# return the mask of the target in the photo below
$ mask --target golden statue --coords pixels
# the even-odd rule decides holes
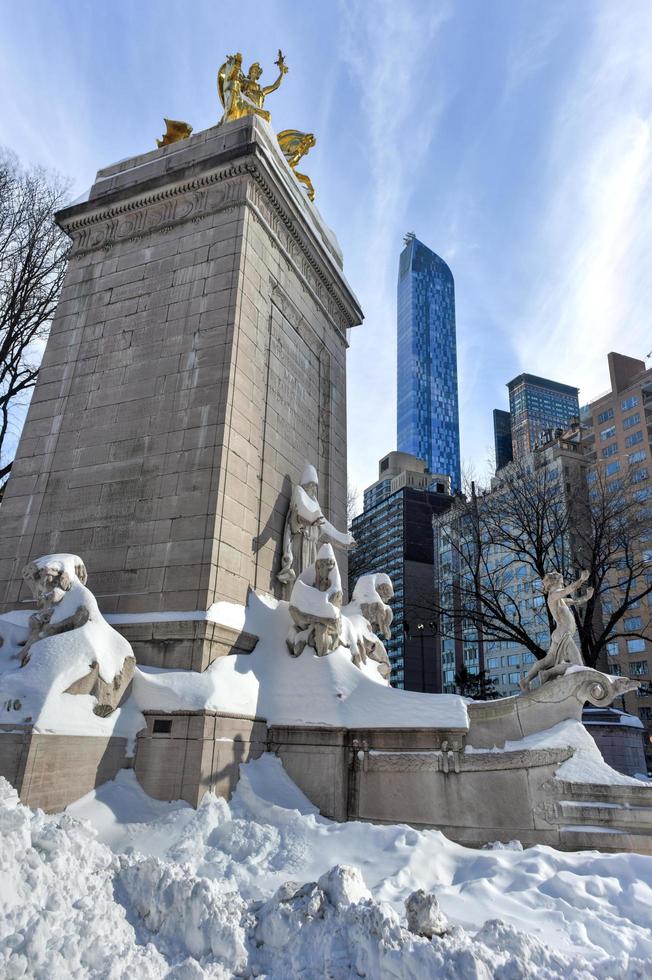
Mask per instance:
[[[166,131],[162,138],[156,140],[157,146],[160,148],[171,144],[180,140],[188,138],[194,129],[187,122],[163,118],[166,125]]]
[[[298,180],[306,186],[308,198],[314,202],[315,193],[313,185],[309,177],[297,171],[296,167],[302,157],[308,153],[310,149],[316,145],[316,139],[313,133],[305,133],[295,130],[286,130],[279,133],[277,138],[283,154]]]
[[[279,75],[275,82],[268,86],[260,86],[259,81],[263,70],[258,62],[252,63],[246,76],[242,71],[242,54],[229,55],[219,70],[217,78],[218,93],[225,112],[220,122],[226,122],[238,119],[248,115],[257,115],[269,122],[272,116],[263,107],[266,96],[278,89],[284,76],[288,70],[281,50],[279,49],[278,58],[275,63],[279,69]]]

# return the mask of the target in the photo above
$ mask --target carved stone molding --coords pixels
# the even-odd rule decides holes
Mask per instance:
[[[165,230],[185,222],[198,220],[205,215],[245,205],[253,205],[276,241],[289,258],[306,286],[343,334],[357,320],[355,311],[345,302],[336,276],[323,263],[272,186],[255,158],[249,156],[238,163],[117,202],[106,205],[97,202],[97,209],[93,211],[93,200],[87,203],[85,213],[67,215],[65,211],[58,216],[61,226],[73,240],[72,255],[79,255],[99,249],[109,248],[118,241],[134,239]]]

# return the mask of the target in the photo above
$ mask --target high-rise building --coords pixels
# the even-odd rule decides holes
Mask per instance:
[[[428,473],[424,462],[409,454],[392,452],[379,461],[379,480],[364,491],[364,511],[352,521],[352,531],[358,546],[349,553],[349,592],[361,575],[386,571],[394,586],[392,638],[385,643],[392,667],[391,685],[411,690],[437,691],[438,673],[435,652],[436,623],[433,608],[434,584],[433,516],[446,510],[451,505],[450,476]]]
[[[635,586],[638,593],[644,592],[652,583],[652,369],[647,369],[644,361],[613,352],[608,355],[611,388],[581,410],[583,440],[592,463],[591,477],[601,468],[606,480],[621,485],[633,496],[639,519],[649,527],[633,545],[627,560],[632,567],[646,569]],[[646,750],[652,763],[652,608],[652,593],[647,593],[626,614],[617,635],[606,645],[610,673],[640,679],[638,691],[625,695],[627,710],[639,717],[647,729]],[[615,603],[621,602],[624,572],[619,572],[612,583]],[[610,614],[611,599],[603,601],[603,615]]]
[[[523,644],[510,639],[487,638],[488,630],[478,629],[478,620],[460,616],[459,610],[457,615],[443,616],[439,631],[441,667],[440,691],[455,692],[455,676],[463,665],[473,675],[484,669],[501,696],[511,696],[520,693],[519,683],[534,662],[534,656]],[[504,544],[497,540],[488,543],[484,561],[491,574],[492,588],[498,584],[502,595],[508,596],[517,609],[520,626],[544,649],[549,645],[549,625],[541,583],[529,560],[519,559],[514,549],[514,539],[507,536]],[[565,507],[572,507],[575,493],[586,493],[587,459],[581,443],[579,426],[575,424],[560,434],[555,432],[548,440],[542,435],[539,446],[523,460],[525,469],[542,474],[537,484],[547,486]],[[465,571],[460,565],[459,553],[474,547],[473,527],[466,544],[460,543],[465,534],[466,501],[460,497],[435,525],[435,576],[441,607],[453,610],[460,604],[459,583]],[[502,493],[513,494],[514,478],[520,479],[521,469],[516,462],[501,469],[492,480],[490,490],[478,499],[478,507],[499,508]],[[569,534],[566,542],[555,541],[555,556],[567,553],[581,567],[580,544]],[[535,520],[537,502],[535,493],[531,520]]]
[[[508,383],[512,438],[513,459],[517,459],[533,451],[543,435],[552,430],[563,429],[575,418],[579,417],[578,388],[528,374],[521,374]]]
[[[454,283],[450,269],[442,259],[412,235],[408,235],[399,262],[397,323],[397,449],[423,459],[431,472],[449,474],[454,491],[460,487],[460,460]]]
[[[500,469],[512,461],[513,457],[512,446],[512,440],[511,417],[509,411],[494,409],[493,414],[494,436],[496,470]]]

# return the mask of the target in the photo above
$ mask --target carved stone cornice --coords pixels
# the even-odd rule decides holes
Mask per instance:
[[[360,320],[360,313],[331,257],[325,263],[278,193],[257,156],[249,155],[235,163],[135,194],[133,187],[126,191],[131,196],[103,204],[100,199],[60,212],[57,218],[61,227],[72,239],[71,257],[102,249],[109,249],[120,241],[131,240],[166,231],[184,223],[199,220],[206,215],[248,206],[254,210],[287,256],[317,301],[342,333]]]

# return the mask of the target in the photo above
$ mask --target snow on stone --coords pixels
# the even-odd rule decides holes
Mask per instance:
[[[354,822],[338,824],[321,817],[286,775],[278,758],[268,755],[242,766],[242,777],[230,805],[208,793],[199,809],[151,801],[137,785],[133,772],[124,772],[59,815],[50,817],[21,806],[7,782],[0,780],[0,976],[50,980],[66,977],[131,977],[176,980],[265,976],[269,980],[321,977],[343,980],[359,975],[378,980],[422,980],[426,977],[568,980],[648,978],[652,956],[652,858],[633,854],[561,853],[547,847],[474,850],[449,842],[440,832]],[[445,916],[448,931],[430,940],[408,931],[405,902],[417,891],[420,909]]]
[[[600,784],[640,786],[640,779],[628,776],[610,767],[604,760],[593,738],[581,722],[569,719],[559,723],[551,728],[517,740],[508,740],[501,746],[495,746],[491,749],[480,749],[469,746],[465,747],[465,754],[492,752],[504,752],[550,748],[573,748],[573,755],[559,766],[555,774],[557,778],[570,782]]]
[[[111,624],[147,623],[162,622],[195,621],[206,621],[240,630],[244,629],[245,609],[242,605],[225,601],[219,601],[214,603],[206,610],[135,613],[107,614],[104,618]]]
[[[89,695],[75,695],[64,693],[74,682],[87,675],[93,663],[97,663],[100,677],[109,684],[122,669],[126,658],[133,655],[130,644],[103,619],[93,593],[81,583],[75,572],[75,563],[81,565],[81,560],[74,555],[52,555],[37,560],[42,564],[58,565],[69,576],[70,587],[56,604],[50,620],[53,625],[72,616],[81,605],[89,612],[89,619],[84,625],[56,635],[45,637],[32,645],[29,660],[24,667],[20,666],[20,653],[29,633],[29,618],[34,609],[12,612],[0,618],[0,634],[4,641],[0,650],[0,675],[2,679],[2,699],[0,703],[0,724],[30,724],[37,732],[56,732],[60,734],[109,735],[113,733],[133,738],[137,730],[145,724],[134,703],[102,719],[92,712],[97,700]]]
[[[375,662],[370,660],[360,668],[353,665],[350,651],[343,647],[328,656],[317,658],[309,647],[297,659],[289,656],[285,641],[291,622],[287,603],[251,594],[245,615],[244,629],[261,637],[253,653],[219,658],[202,674],[142,667],[136,669],[133,687],[135,701],[139,709],[169,711],[201,708],[262,716],[271,724],[325,724],[347,727],[420,727],[469,728],[465,700],[455,695],[430,695],[393,689],[387,686],[380,675]]]

